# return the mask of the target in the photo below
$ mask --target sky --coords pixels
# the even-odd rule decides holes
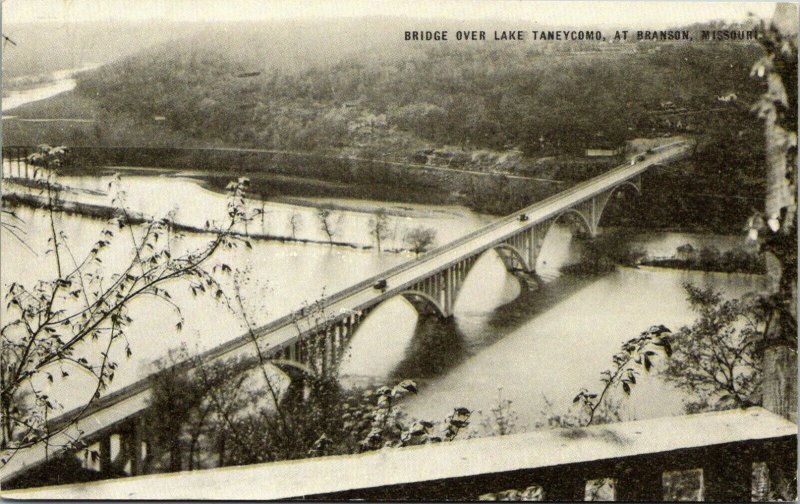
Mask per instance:
[[[462,0],[184,0],[3,0],[2,8],[3,24],[40,21],[65,22],[108,20],[116,21],[158,19],[173,21],[226,21],[355,17],[384,15],[427,18],[464,19],[504,19],[551,25],[645,25],[655,28],[719,19],[728,20],[745,20],[750,12],[764,18],[770,18],[776,4],[769,2],[716,2],[678,1],[662,2],[636,1],[624,2],[602,1]]]

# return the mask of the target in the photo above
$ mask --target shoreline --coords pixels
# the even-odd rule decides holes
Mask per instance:
[[[766,267],[754,268],[739,268],[731,270],[726,270],[717,264],[711,266],[711,268],[706,268],[688,261],[677,259],[661,259],[657,260],[644,260],[638,265],[653,268],[710,273],[743,274],[762,276],[766,274]]]
[[[322,245],[342,247],[357,250],[377,250],[376,246],[346,242],[309,239],[267,234],[246,234],[240,231],[232,231],[232,235],[253,240],[287,243]],[[72,202],[61,202],[52,206],[54,210],[70,215],[76,215],[101,220],[106,220],[115,216],[120,211],[111,207],[86,203]],[[50,209],[51,205],[44,197],[14,193],[4,193],[1,200],[3,205],[16,206],[23,206],[33,209]],[[214,234],[214,231],[172,221],[168,224],[177,231],[199,234]],[[129,223],[134,225],[143,224],[153,219],[139,212],[128,212]],[[413,253],[409,249],[383,248],[380,252],[398,254]]]

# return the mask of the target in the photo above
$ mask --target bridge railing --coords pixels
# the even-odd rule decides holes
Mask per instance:
[[[517,220],[519,216],[548,206],[563,198],[573,195],[596,183],[599,178],[608,178],[623,172],[631,171],[631,165],[620,165],[598,177],[578,184],[525,208],[493,222],[479,229],[439,247],[424,253],[414,259],[407,261],[334,293],[319,302],[322,309],[368,287],[385,278],[400,273],[416,266],[430,259],[446,253],[472,240]],[[246,334],[227,342],[198,356],[201,360],[214,359],[244,345],[251,342],[250,334]],[[298,310],[270,322],[255,329],[254,333],[259,337],[291,324],[304,317],[304,311]],[[644,171],[655,160],[648,160],[643,162],[643,166],[633,172]],[[683,149],[689,148],[690,144],[682,141],[674,143],[673,148],[678,144]],[[667,159],[678,152],[659,155]],[[522,229],[535,225],[537,221],[532,221]],[[333,318],[335,319],[347,316],[343,314]],[[597,189],[597,193],[602,192],[605,188]],[[459,261],[459,257],[450,262]],[[547,214],[544,219],[553,215]],[[595,194],[591,192],[587,198]],[[555,209],[552,214],[558,213]],[[443,265],[440,269],[447,267]]]
[[[488,233],[518,219],[521,215],[526,214],[554,203],[563,198],[579,192],[596,182],[598,178],[611,176],[631,169],[630,165],[625,164],[617,167],[596,178],[582,182],[525,208],[493,222],[477,230],[456,239],[444,245],[426,252],[411,260],[400,264],[337,292],[325,298],[324,303],[329,304],[340,300],[355,292],[359,291],[386,277],[391,276],[411,268],[429,259],[446,253],[469,241]],[[301,313],[297,312],[276,320],[257,329],[258,334],[270,331],[297,317]],[[674,146],[678,144],[688,148],[688,142],[680,141],[669,145]],[[537,222],[530,222],[525,228],[533,226]],[[546,215],[545,219],[553,215]],[[641,167],[642,171],[647,167]],[[603,188],[596,192],[602,192]],[[553,213],[559,211],[554,209]]]

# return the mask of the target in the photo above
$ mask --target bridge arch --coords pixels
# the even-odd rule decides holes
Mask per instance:
[[[610,194],[621,188],[625,186],[631,187],[638,193],[636,194],[641,194],[641,181],[627,180],[615,186],[611,189]]]
[[[280,400],[282,403],[288,401],[295,401],[304,402],[310,397],[311,389],[310,385],[320,376],[311,366],[292,359],[270,359],[269,363],[283,373],[289,378],[289,382]]]
[[[493,253],[500,259],[506,271],[515,277],[523,291],[532,288],[537,282],[533,268],[529,263],[524,252],[512,244],[507,242],[502,242],[486,249],[477,254],[469,267],[465,269],[462,280],[457,283],[457,287],[453,292],[452,298],[449,308],[449,313],[452,317],[455,308],[462,294],[464,285],[467,283],[470,276],[474,270],[474,266],[480,262],[484,257]],[[509,301],[505,301],[499,304],[503,304]]]
[[[638,196],[641,196],[641,184],[631,180],[627,180],[611,188],[608,192],[604,194],[601,202],[602,204],[598,206],[595,218],[595,228],[597,228],[609,204],[613,199],[614,194],[616,194],[621,190],[625,188],[632,188]]]
[[[399,293],[398,296],[402,297],[412,305],[420,316],[435,315],[441,318],[445,318],[449,315],[441,305],[439,301],[435,299],[430,295],[424,292],[417,290],[406,290]]]
[[[534,255],[532,258],[531,271],[534,276],[537,280],[541,281],[542,268],[546,262],[542,260],[542,252],[546,252],[548,240],[553,236],[552,232],[558,223],[565,223],[565,220],[571,217],[586,235],[593,236],[596,229],[592,223],[590,206],[584,209],[573,207],[564,210],[546,221],[540,224],[541,228],[537,233],[538,237],[538,241]],[[576,233],[574,229],[570,226],[569,233],[574,237]]]
[[[523,253],[516,247],[508,243],[501,243],[493,247],[493,249],[501,259],[510,273],[514,273],[521,269],[525,271],[529,271],[532,270],[532,266],[528,262]],[[514,263],[514,260],[518,262],[519,266]]]
[[[364,325],[369,323],[370,320],[382,312],[381,308],[388,303],[398,300],[404,305],[415,311],[419,317],[432,315],[442,319],[447,318],[444,307],[438,301],[428,294],[419,290],[413,289],[407,289],[391,296],[370,307],[369,309],[359,321],[357,326],[354,326],[346,344],[349,345],[352,340],[357,337]]]
[[[593,228],[591,215],[587,215],[586,212],[578,208],[568,208],[558,214],[546,223],[546,228],[542,236],[542,243],[544,243],[549,235],[555,224],[559,222],[563,222],[566,217],[572,216],[575,220],[587,234],[593,234]]]
[[[276,367],[285,374],[293,381],[297,376],[316,378],[318,373],[313,368],[308,365],[292,359],[270,359],[268,362]]]

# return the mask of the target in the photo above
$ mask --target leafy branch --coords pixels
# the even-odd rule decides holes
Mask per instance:
[[[670,341],[671,330],[662,325],[651,327],[636,337],[629,340],[623,344],[620,351],[612,357],[613,367],[602,372],[601,380],[604,385],[599,393],[590,392],[586,389],[582,389],[573,400],[573,404],[581,404],[587,414],[586,426],[591,425],[597,412],[610,390],[620,386],[626,395],[630,395],[632,387],[636,385],[640,371],[649,372],[653,365],[652,359],[658,354],[653,348],[661,348],[667,356],[672,356],[672,347]]]
[[[43,189],[48,193],[49,207],[48,218],[51,237],[48,241],[56,270],[56,277],[28,286],[14,281],[5,292],[4,323],[0,329],[0,401],[2,405],[2,436],[3,464],[17,451],[43,442],[48,445],[53,436],[73,425],[112,382],[119,364],[119,348],[128,359],[133,355],[127,335],[133,321],[128,308],[140,298],[154,297],[178,314],[177,331],[184,324],[181,309],[173,300],[169,288],[178,281],[188,284],[193,293],[215,291],[218,298],[221,290],[211,271],[205,267],[209,260],[219,249],[234,247],[240,239],[231,232],[244,217],[243,203],[246,181],[241,180],[230,187],[227,222],[214,231],[215,237],[200,247],[176,255],[175,238],[166,219],[152,220],[134,229],[123,203],[118,209],[117,215],[108,221],[97,240],[83,258],[77,259],[70,248],[66,234],[58,229],[54,191],[56,175],[64,150],[45,147],[32,161],[47,170],[47,180]],[[54,373],[66,381],[76,369],[94,382],[92,394],[80,408],[60,417],[63,406],[45,391],[54,383]],[[131,255],[119,270],[112,273],[104,261],[111,253],[109,249],[121,240]],[[126,246],[121,231],[127,227],[129,242]],[[125,255],[114,248],[114,260]]]

